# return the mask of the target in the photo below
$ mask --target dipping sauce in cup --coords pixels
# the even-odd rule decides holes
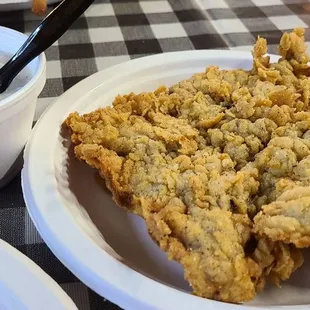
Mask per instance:
[[[4,93],[0,94],[0,188],[6,184],[17,174],[21,167],[22,161],[21,162],[22,152],[24,147],[30,134],[34,117],[37,99],[45,84],[46,80],[46,59],[43,53],[26,66],[15,78],[9,87]],[[24,34],[8,28],[0,27],[0,66],[2,66],[22,45],[27,38]]]

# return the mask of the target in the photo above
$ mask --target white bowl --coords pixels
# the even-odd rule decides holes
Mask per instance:
[[[304,266],[280,289],[273,287],[268,288],[252,302],[245,305],[234,305],[201,298],[189,294],[190,289],[184,280],[182,268],[175,262],[167,260],[166,254],[159,249],[148,235],[144,221],[116,206],[109,192],[105,190],[97,172],[74,158],[68,137],[60,128],[61,124],[70,112],[77,111],[82,113],[91,111],[97,108],[110,105],[114,97],[120,93],[150,91],[162,84],[170,85],[176,82],[189,77],[194,73],[203,71],[206,66],[216,64],[225,68],[250,68],[252,64],[252,57],[250,53],[227,51],[190,51],[158,55],[139,59],[118,65],[98,73],[82,81],[63,95],[47,110],[39,121],[26,148],[24,168],[22,172],[22,183],[24,196],[29,213],[42,237],[57,257],[80,279],[99,294],[109,299],[123,308],[135,310],[162,309],[168,310],[209,309],[225,310],[230,309],[264,309],[282,306],[286,309],[310,309],[310,259],[306,258]]]
[[[41,54],[25,67],[22,74],[28,76],[28,82],[9,96],[0,101],[0,187],[4,185],[13,178],[21,167],[19,157],[30,134],[34,116],[37,99],[45,84],[46,78],[46,62],[45,55]],[[6,54],[13,55],[22,45],[27,38],[27,36],[14,30],[0,26],[0,55]]]

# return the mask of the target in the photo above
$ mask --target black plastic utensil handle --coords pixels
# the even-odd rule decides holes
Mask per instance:
[[[15,77],[26,65],[43,52],[62,36],[67,30],[84,12],[95,0],[64,0],[48,15],[32,33],[21,47],[11,59],[1,69],[1,90],[6,89]]]

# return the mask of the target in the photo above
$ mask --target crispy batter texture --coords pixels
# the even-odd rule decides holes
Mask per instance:
[[[253,51],[253,70],[221,70],[217,67],[208,67],[205,72],[197,74],[168,88],[162,86],[152,93],[130,94],[116,97],[112,107],[105,108],[83,115],[71,113],[64,124],[71,129],[76,156],[100,172],[118,205],[144,218],[151,236],[168,255],[169,259],[177,260],[184,268],[184,275],[191,285],[195,295],[223,301],[239,303],[253,299],[257,293],[263,289],[267,280],[279,286],[281,281],[287,280],[294,271],[302,265],[303,259],[299,248],[310,246],[310,127],[309,94],[310,86],[308,60],[302,29],[296,29],[291,33],[284,34],[280,42],[279,52],[282,57],[277,63],[269,63],[266,40],[258,38]]]
[[[259,238],[255,250],[251,255],[252,259],[259,264],[260,269],[263,273],[259,279],[258,288],[262,290],[264,286],[266,277],[272,283],[280,287],[281,280],[282,281],[288,280],[291,274],[298,268],[303,264],[303,257],[301,251],[293,245],[289,245],[282,242],[274,242],[267,238]]]
[[[255,218],[255,230],[258,234],[267,236],[274,241],[281,241],[294,244],[300,248],[309,247],[310,243],[310,201],[309,196],[310,190],[310,186],[305,187],[295,187],[292,189],[286,191],[281,195],[279,196],[277,200],[267,205],[263,206],[262,210]]]

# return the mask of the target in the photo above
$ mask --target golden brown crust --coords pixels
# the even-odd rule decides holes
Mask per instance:
[[[310,246],[310,191],[310,116],[309,105],[310,83],[308,77],[307,55],[302,30],[296,29],[292,33],[283,35],[279,49],[282,59],[277,63],[270,63],[270,58],[265,55],[267,48],[266,40],[259,38],[253,50],[253,70],[221,70],[217,67],[210,67],[188,79],[170,87],[161,87],[152,93],[132,94],[116,97],[112,107],[104,108],[82,116],[76,113],[71,114],[65,122],[72,132],[71,139],[75,146],[76,156],[99,170],[118,205],[144,218],[151,236],[168,255],[184,267],[184,275],[193,288],[193,293],[203,297],[238,303],[253,299],[256,293],[262,290],[267,280],[277,285],[288,278],[303,262],[302,255],[298,247]]]
[[[235,228],[235,225],[240,224],[250,235],[251,224],[250,220],[245,216],[235,215],[228,211],[224,211],[220,209],[206,210],[208,209],[194,209],[192,214],[185,213],[185,209],[181,202],[171,203],[161,210],[158,214],[146,216],[146,219],[150,233],[156,240],[162,249],[167,252],[170,259],[174,259],[181,263],[185,271],[185,277],[190,283],[193,288],[195,294],[204,297],[225,301],[236,302],[236,303],[246,301],[252,299],[255,294],[255,284],[252,279],[258,276],[259,268],[254,262],[245,257],[242,241],[242,237]],[[205,230],[209,230],[210,234],[205,234]]]
[[[274,242],[267,238],[263,237],[258,239],[258,242],[255,251],[251,254],[251,258],[258,264],[260,269],[263,272],[260,276],[259,281],[265,281],[266,277],[272,283],[280,287],[280,282],[287,280],[296,269],[300,267],[303,263],[303,257],[301,251],[293,245],[288,245],[281,242]],[[257,285],[261,285],[262,289],[265,283],[260,283]]]
[[[259,214],[254,218],[255,228],[255,232],[260,235],[263,235],[274,241],[282,241],[289,244],[291,243],[300,248],[310,246],[310,201],[309,197],[310,191],[310,186],[306,187],[296,187],[283,193],[276,201],[264,206]]]

